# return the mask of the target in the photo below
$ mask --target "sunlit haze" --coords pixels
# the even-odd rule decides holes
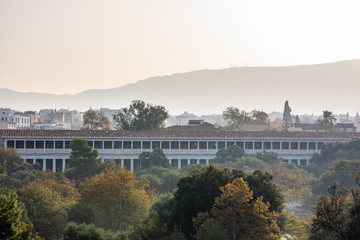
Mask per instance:
[[[32,1],[4,0],[0,3],[0,87],[24,92],[69,93],[73,94],[89,89],[104,89],[118,87],[150,77],[192,71],[202,69],[218,69],[239,66],[284,66],[322,63],[354,59],[360,59],[360,34],[358,30],[360,2],[356,1],[237,1],[227,1],[191,0],[173,1],[167,0],[95,1],[85,0],[71,1],[36,0]]]

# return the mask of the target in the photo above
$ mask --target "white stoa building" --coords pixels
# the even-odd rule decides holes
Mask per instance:
[[[31,123],[30,118],[31,117],[23,114],[16,113],[16,111],[9,109],[0,108],[0,120],[6,121],[8,122],[12,122],[16,124],[16,128],[30,128]]]
[[[0,130],[0,147],[14,148],[25,162],[41,165],[43,171],[50,170],[57,172],[61,172],[65,170],[69,161],[71,152],[70,143],[73,139],[85,139],[89,146],[97,150],[103,159],[114,159],[116,163],[132,171],[139,169],[140,165],[138,158],[142,152],[150,152],[157,148],[162,149],[172,167],[180,169],[185,166],[192,164],[208,164],[216,155],[217,151],[237,144],[248,154],[254,154],[264,151],[276,152],[283,162],[307,166],[314,153],[320,153],[322,146],[327,143],[344,142],[360,136],[360,133],[335,133],[291,132],[236,132],[219,130],[215,131],[203,130],[193,131],[182,128],[175,130],[145,131],[91,130],[36,130],[32,129],[12,130]]]

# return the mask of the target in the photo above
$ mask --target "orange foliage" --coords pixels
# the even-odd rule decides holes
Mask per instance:
[[[237,178],[232,182],[220,188],[222,194],[216,201],[211,211],[211,215],[222,223],[228,234],[231,239],[270,239],[268,240],[279,239],[281,236],[281,232],[276,222],[277,214],[269,211],[269,203],[265,204],[261,199],[253,200],[253,194],[248,185],[242,178]]]
[[[52,172],[43,172],[40,177],[40,178],[36,180],[29,184],[36,185],[40,185],[58,193],[61,197],[61,201],[65,203],[73,203],[78,200],[80,195],[79,194],[78,190],[75,186],[75,183],[71,181],[62,175],[57,180],[55,174]]]
[[[88,182],[82,185],[84,188],[81,192],[81,202],[85,203],[93,207],[95,213],[95,217],[97,225],[106,229],[119,230],[125,230],[132,225],[137,224],[147,216],[149,208],[153,204],[155,197],[155,193],[154,189],[149,189],[149,182],[146,178],[135,179],[133,174],[125,169],[117,165],[113,171],[106,169],[102,174],[91,177]]]

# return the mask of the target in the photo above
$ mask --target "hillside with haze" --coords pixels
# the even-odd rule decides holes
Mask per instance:
[[[0,89],[0,107],[7,107],[21,111],[28,110],[38,110],[42,108],[69,108],[83,111],[92,108],[102,107],[115,108],[128,107],[131,100],[139,99],[156,104],[164,105],[172,114],[178,114],[184,111],[192,112],[197,114],[220,113],[228,106],[236,106],[242,109],[249,111],[255,108],[269,112],[273,110],[282,111],[285,100],[289,101],[294,113],[319,113],[325,109],[335,112],[353,112],[360,109],[359,93],[360,87],[360,60],[352,60],[333,63],[282,67],[250,67],[232,68],[217,70],[204,70],[150,78],[117,88],[101,90],[90,90],[72,95],[59,95],[40,93],[22,93],[6,89]]]

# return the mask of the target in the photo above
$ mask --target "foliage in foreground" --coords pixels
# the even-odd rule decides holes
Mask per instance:
[[[202,171],[195,170],[191,176],[181,178],[178,184],[178,189],[175,194],[175,201],[170,220],[170,224],[168,226],[168,230],[171,231],[175,226],[179,226],[184,233],[189,236],[195,234],[195,230],[192,224],[192,220],[200,212],[209,212],[215,203],[215,198],[221,195],[220,187],[225,185],[240,177],[246,180],[253,191],[254,199],[262,197],[264,202],[269,202],[271,206],[269,206],[270,211],[281,212],[283,200],[280,191],[272,181],[272,176],[261,171],[256,171],[249,175],[240,170],[233,169],[231,170],[226,168],[220,169],[213,165],[211,165]]]
[[[360,239],[360,187],[353,187],[349,195],[345,188],[338,190],[338,186],[336,182],[334,182],[328,187],[329,196],[323,195],[319,196],[318,202],[313,210],[315,214],[311,227],[309,240],[319,240],[326,239],[333,240],[337,239],[350,240]]]
[[[27,215],[29,219],[34,226],[34,230],[39,233],[40,236],[46,239],[57,239],[61,237],[64,229],[67,223],[67,213],[65,209],[66,205],[63,201],[61,194],[52,187],[44,185],[42,181],[37,180],[22,188],[19,193],[19,199],[25,206],[27,211]]]
[[[32,232],[32,225],[26,223],[22,221],[22,209],[18,204],[17,195],[14,191],[7,194],[0,194],[0,239],[18,240],[22,239],[35,240],[40,240],[41,238],[35,234],[35,236]]]
[[[94,211],[95,222],[96,226],[113,231],[126,231],[129,227],[138,225],[147,215],[149,209],[153,203],[155,193],[153,189],[149,189],[149,181],[144,178],[137,180],[134,177],[132,173],[117,165],[113,171],[105,170],[102,174],[93,176],[87,183],[83,184],[83,189],[81,192],[81,202],[91,206]]]
[[[237,178],[231,183],[229,183],[222,187],[220,189],[222,193],[216,200],[214,205],[209,213],[199,213],[196,221],[201,221],[196,224],[200,226],[198,232],[201,232],[201,229],[211,228],[217,222],[221,224],[221,226],[226,232],[229,239],[237,240],[244,239],[266,239],[273,240],[281,238],[281,232],[279,227],[276,222],[278,215],[275,213],[269,211],[269,203],[265,203],[259,198],[255,200],[251,191],[247,183],[241,178]],[[217,234],[222,233],[219,230]]]
[[[166,193],[171,192],[176,188],[177,184],[180,179],[185,174],[181,174],[177,169],[159,167],[155,166],[154,166],[148,168],[140,170],[136,172],[136,176],[143,177],[149,180],[150,182],[150,187],[156,189],[158,193]]]
[[[69,223],[65,231],[63,238],[65,240],[83,240],[87,239],[96,240],[128,240],[128,237],[126,233],[120,232],[115,232],[107,231],[101,228],[97,228],[94,224],[83,224]]]

